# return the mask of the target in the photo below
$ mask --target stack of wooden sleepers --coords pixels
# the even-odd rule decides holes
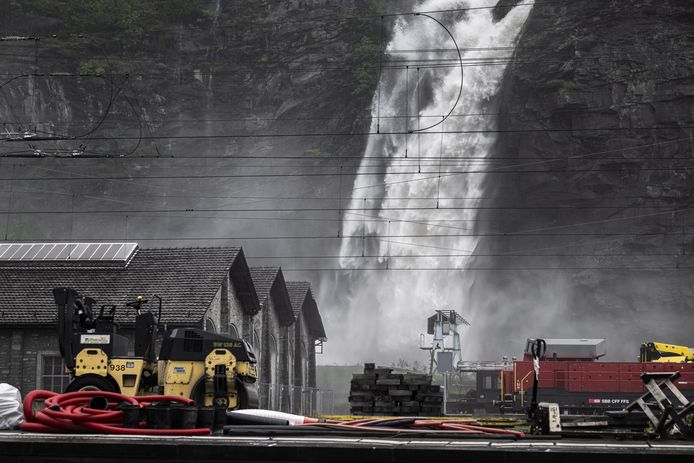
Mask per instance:
[[[433,385],[431,375],[409,373],[399,374],[394,374],[392,368],[377,367],[372,363],[365,363],[363,374],[353,374],[349,397],[351,412],[354,415],[427,416],[442,416],[443,392],[439,385]]]

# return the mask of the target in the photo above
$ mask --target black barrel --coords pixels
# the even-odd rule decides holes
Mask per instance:
[[[197,428],[208,428],[212,429],[214,425],[215,417],[215,408],[211,407],[199,407],[197,411]]]
[[[226,406],[216,406],[214,409],[214,414],[213,431],[222,432],[227,420],[227,416],[226,414],[227,410]]]
[[[198,408],[194,406],[173,406],[171,409],[171,421],[173,429],[189,429],[196,428],[198,413]]]
[[[158,405],[146,407],[147,427],[154,429],[171,429],[171,407],[167,404],[165,405]]]
[[[138,428],[141,420],[141,408],[139,405],[135,405],[127,403],[125,403],[120,406],[121,412],[122,410],[123,427],[128,428]]]

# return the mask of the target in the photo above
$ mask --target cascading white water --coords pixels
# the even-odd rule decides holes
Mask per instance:
[[[408,69],[383,69],[380,87],[373,99],[371,132],[398,132],[402,134],[370,136],[356,179],[349,210],[344,213],[342,227],[345,238],[340,251],[340,266],[345,269],[384,266],[394,270],[353,272],[348,310],[341,310],[340,336],[331,339],[331,356],[335,361],[352,359],[384,361],[414,357],[426,319],[435,308],[452,308],[474,318],[465,302],[465,283],[460,270],[440,271],[398,271],[397,268],[427,268],[464,269],[477,240],[473,236],[434,237],[430,235],[471,233],[476,211],[446,208],[476,205],[484,174],[453,174],[449,173],[482,168],[486,164],[460,158],[486,157],[495,138],[493,133],[459,133],[496,128],[493,101],[505,68],[505,61],[489,58],[510,57],[521,29],[532,7],[525,1],[511,10],[501,21],[494,23],[490,7],[490,0],[427,0],[418,5],[416,11],[428,11],[471,8],[463,12],[432,13],[454,36],[463,56],[464,72],[462,96],[452,115],[442,124],[424,133],[403,135],[403,131],[426,127],[442,120],[455,103],[460,87],[460,68],[451,38],[443,27],[430,18],[411,15],[397,17],[392,39],[386,49],[386,63],[406,58],[410,64]],[[439,62],[444,58],[448,67],[427,67],[426,63]],[[382,177],[369,172],[387,172]]]

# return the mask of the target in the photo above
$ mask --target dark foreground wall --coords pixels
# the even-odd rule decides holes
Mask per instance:
[[[0,376],[0,381],[11,384],[25,393],[38,387],[49,387],[49,385],[41,384],[42,375],[44,367],[43,362],[49,356],[59,356],[56,329],[26,328],[1,328],[0,333]]]
[[[24,327],[0,328],[0,382],[8,383],[18,388],[23,395],[34,389],[45,389],[62,392],[68,382],[68,376],[64,369],[59,351],[57,334],[54,326],[49,327]],[[133,335],[132,330],[121,330],[121,333],[129,338],[131,351],[133,343],[132,339]]]
[[[2,433],[0,437],[0,461],[25,462],[75,462],[98,461],[104,463],[132,461],[166,461],[170,463],[186,462],[196,460],[210,462],[343,462],[382,463],[389,462],[408,463],[436,461],[441,463],[452,462],[503,462],[532,461],[536,463],[551,462],[631,462],[661,461],[666,458],[668,462],[690,461],[694,452],[694,445],[674,442],[660,443],[606,441],[592,441],[508,440],[489,441],[484,439],[428,442],[422,439],[416,440],[337,438],[260,438],[242,437],[232,440],[226,437],[184,438],[170,438],[166,439],[139,437],[132,438],[95,436],[20,435],[16,433]]]

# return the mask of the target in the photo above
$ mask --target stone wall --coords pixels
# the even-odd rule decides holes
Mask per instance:
[[[309,379],[309,363],[311,339],[309,337],[309,332],[306,319],[302,311],[297,319],[295,323],[295,338],[294,342],[295,348],[294,360],[295,376],[295,385],[311,387]]]
[[[44,353],[58,354],[57,336],[54,329],[10,329],[2,328],[0,332],[0,349],[3,353],[0,357],[0,374],[2,378],[2,382],[6,382],[18,388],[23,394],[37,388],[37,381],[40,355]]]
[[[228,303],[223,306],[228,307],[228,320],[226,320],[226,328],[228,333],[233,334],[229,326],[233,324],[239,336],[242,336],[242,332],[245,320],[252,318],[246,314],[245,314],[240,301],[237,296],[237,291],[230,279],[226,277],[225,282],[224,281],[226,289],[222,294],[226,294],[227,302]],[[250,336],[245,339],[250,342]]]
[[[250,342],[251,338],[250,334],[250,330],[252,323],[252,317],[245,313],[238,298],[236,289],[228,274],[227,274],[219,290],[207,311],[205,316],[213,321],[217,333],[236,336],[236,333],[232,333],[229,327],[233,324],[239,336],[243,337]]]
[[[312,336],[307,336],[307,341],[308,371],[307,378],[308,376],[308,387],[315,388],[317,383],[316,378],[316,359],[315,346],[316,338]]]
[[[260,368],[261,370],[261,381],[268,384],[277,382],[277,378],[272,376],[272,359],[270,358],[271,348],[271,344],[275,344],[272,348],[277,350],[279,360],[279,322],[275,308],[275,302],[271,295],[261,309],[262,317],[262,353],[262,360]]]
[[[214,329],[210,329],[211,327],[204,325],[206,329],[219,333],[225,333],[222,321],[222,313],[224,313],[224,319],[228,320],[228,306],[222,307],[222,297],[223,287],[220,287],[205,314],[205,319],[212,322]]]
[[[0,382],[6,382],[18,388],[24,394],[35,389],[49,387],[40,380],[43,367],[43,357],[48,356],[60,356],[56,327],[49,327],[21,328],[0,328],[0,352],[4,353],[0,357]],[[134,331],[127,329],[119,332],[128,338],[129,344],[129,352],[132,353],[134,344],[133,339]],[[60,373],[55,369],[54,374]]]

